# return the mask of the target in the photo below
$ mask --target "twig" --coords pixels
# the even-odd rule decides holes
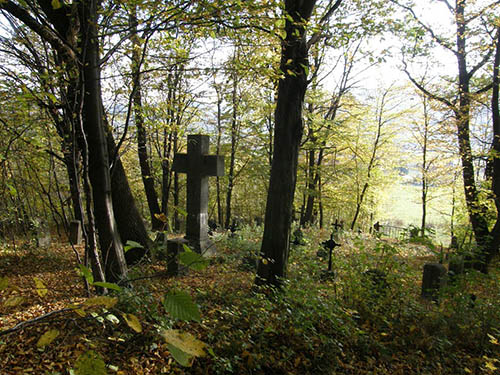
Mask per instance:
[[[42,320],[46,319],[54,315],[69,311],[70,311],[74,310],[70,308],[62,308],[64,309],[56,310],[52,311],[32,319],[18,323],[14,327],[4,330],[0,331],[0,336],[7,335],[7,334],[21,330],[28,326],[33,325],[37,323]]]

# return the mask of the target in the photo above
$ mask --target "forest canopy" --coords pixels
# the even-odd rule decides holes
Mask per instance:
[[[256,288],[272,286],[285,295],[294,271],[293,246],[302,246],[303,231],[316,248],[329,238],[342,244],[340,230],[363,251],[354,236],[405,238],[426,246],[444,262],[444,247],[457,252],[465,269],[496,274],[495,260],[500,244],[500,112],[499,108],[500,4],[492,0],[370,0],[194,1],[0,0],[0,242],[16,253],[22,240],[40,248],[46,236],[66,239],[77,221],[82,231],[83,245],[74,242],[70,252],[87,293],[100,296],[77,309],[115,308],[114,294],[132,290],[138,272],[167,248],[168,242],[190,231],[194,221],[210,231],[210,242],[231,252],[230,236],[242,230],[252,239],[251,282]],[[175,156],[188,151],[187,135],[210,135],[209,155],[224,156],[224,173],[215,173],[198,189],[210,191],[200,217],[190,218],[192,180],[175,167]],[[183,366],[204,355],[203,342],[172,329],[162,333],[174,358]],[[188,293],[169,293],[162,302],[164,310],[180,320],[202,321],[198,309]],[[211,261],[189,242],[173,257],[193,272],[202,272]],[[123,320],[138,334],[143,329],[134,312],[124,312]],[[5,270],[6,301],[16,307]],[[99,354],[88,352],[81,362],[101,363]],[[388,255],[384,244],[369,247],[383,258]],[[46,286],[38,277],[35,288],[39,297]],[[54,340],[58,335],[47,330],[47,345]],[[328,272],[336,264],[330,252]]]

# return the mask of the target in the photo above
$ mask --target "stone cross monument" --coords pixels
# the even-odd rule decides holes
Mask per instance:
[[[186,239],[194,250],[202,254],[208,255],[215,252],[214,244],[208,239],[208,176],[224,176],[224,157],[217,155],[208,155],[209,149],[209,136],[203,135],[188,135],[187,154],[175,154],[172,168],[176,173],[187,173],[187,202]]]

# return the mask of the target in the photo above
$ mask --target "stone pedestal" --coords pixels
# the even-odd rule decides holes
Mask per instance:
[[[424,265],[422,284],[422,297],[426,299],[431,300],[437,301],[438,299],[440,290],[446,285],[447,279],[447,271],[445,267],[441,264],[437,263],[429,263]]]

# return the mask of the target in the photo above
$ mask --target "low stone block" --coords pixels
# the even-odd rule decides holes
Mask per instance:
[[[424,265],[423,273],[422,286],[422,290],[421,294],[424,299],[433,300],[437,302],[440,290],[446,285],[447,279],[447,270],[442,264],[438,263],[429,263]]]
[[[167,276],[177,276],[179,273],[179,261],[178,257],[179,253],[183,251],[183,245],[187,245],[188,241],[182,238],[178,238],[167,240],[167,257],[166,255],[167,263]]]

